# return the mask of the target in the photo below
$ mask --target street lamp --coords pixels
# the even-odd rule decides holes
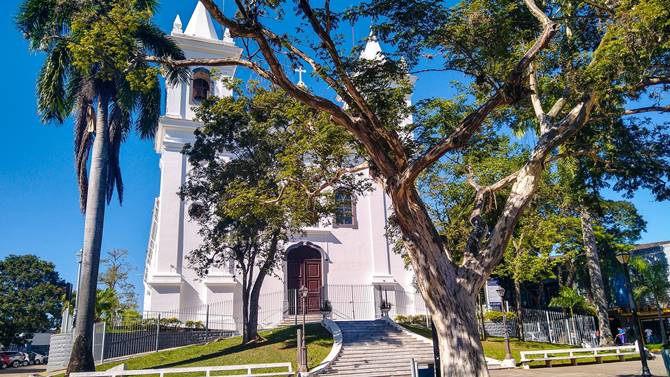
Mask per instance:
[[[298,330],[298,353],[299,351],[298,359],[299,365],[298,372],[308,372],[307,363],[307,354],[305,338],[306,307],[306,302],[309,291],[307,287],[303,286],[297,291],[302,299],[302,308],[303,316],[302,327],[302,331]]]
[[[516,362],[512,355],[511,351],[507,321],[507,314],[504,305],[504,299],[505,289],[500,285],[496,290],[499,295],[501,299],[501,304],[502,308],[503,318],[504,338],[506,355],[504,360],[502,361],[501,366],[507,368],[512,368],[516,367]]]
[[[628,263],[629,263],[632,254],[628,251],[621,251],[616,254],[617,259],[624,269],[624,273],[627,295],[632,314],[634,334],[638,345],[638,349],[640,354],[642,367],[642,376],[647,377],[652,376],[647,363],[647,359],[643,341],[642,340],[642,334],[638,318],[636,303],[633,297],[632,293]]]

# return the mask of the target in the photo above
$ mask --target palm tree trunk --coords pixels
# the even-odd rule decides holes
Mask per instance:
[[[96,124],[96,132],[92,151],[85,217],[85,225],[80,290],[77,294],[77,315],[74,332],[75,337],[66,375],[74,372],[95,371],[95,366],[92,351],[92,341],[97,283],[104,223],[105,203],[107,191],[108,158],[109,144],[108,111],[108,98],[106,94],[100,94],[98,100],[98,110]]]
[[[590,213],[587,208],[582,206],[580,209],[580,216],[584,246],[586,250],[587,263],[590,279],[593,302],[596,307],[596,311],[600,333],[600,345],[609,345],[613,344],[613,336],[610,327],[604,288],[596,240],[593,230]]]

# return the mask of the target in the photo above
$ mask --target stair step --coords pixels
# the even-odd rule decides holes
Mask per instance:
[[[433,359],[433,348],[428,342],[423,342],[411,335],[392,326],[385,321],[377,320],[375,321],[336,321],[342,332],[343,341],[342,350],[327,372],[322,374],[330,376],[360,376],[373,377],[402,376],[409,377],[411,373],[410,366],[411,359],[428,360]]]

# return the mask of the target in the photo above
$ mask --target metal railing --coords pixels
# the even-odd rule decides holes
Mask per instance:
[[[571,317],[563,312],[533,309],[523,309],[523,327],[526,340],[562,344],[578,345],[595,343],[596,325],[594,317],[582,315],[575,315]]]
[[[155,253],[156,241],[156,236],[158,224],[158,220],[160,200],[156,197],[152,214],[152,221],[150,229],[149,241],[148,241],[146,258],[145,262],[144,281],[147,281],[148,277],[149,270],[153,262],[153,257]]]
[[[208,327],[207,318],[204,322],[189,319],[185,320],[184,313],[180,313],[181,317],[171,316],[169,312],[145,312],[143,319],[119,319],[103,323],[97,323],[94,328],[93,347],[94,360],[98,363],[110,359],[130,355],[149,352],[155,352],[160,350],[183,346],[204,343],[218,338],[232,336],[238,333],[234,330],[229,330],[216,327]]]

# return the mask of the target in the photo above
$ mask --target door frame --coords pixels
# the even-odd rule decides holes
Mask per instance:
[[[285,251],[282,263],[283,277],[283,283],[285,302],[286,303],[285,308],[289,308],[291,304],[287,302],[291,299],[288,293],[288,257],[291,251],[303,247],[308,247],[319,252],[321,265],[321,302],[328,299],[327,279],[328,271],[328,264],[329,260],[328,255],[324,249],[310,241],[299,241],[289,245]]]

